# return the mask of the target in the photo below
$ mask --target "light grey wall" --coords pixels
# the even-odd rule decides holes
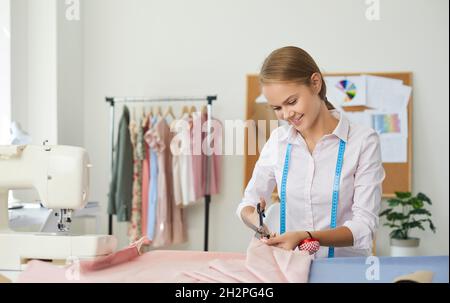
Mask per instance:
[[[271,1],[267,0],[229,1],[181,0],[157,1],[143,0],[82,0],[81,20],[79,24],[66,23],[58,17],[60,31],[54,41],[38,40],[26,35],[26,29],[41,29],[51,21],[33,13],[42,9],[37,4],[17,21],[12,19],[13,28],[24,34],[19,37],[13,37],[13,99],[28,101],[14,103],[13,115],[20,117],[29,128],[38,122],[36,117],[44,117],[42,99],[35,99],[33,90],[40,92],[40,84],[53,91],[45,101],[58,97],[58,106],[64,106],[50,115],[58,115],[58,139],[68,144],[82,144],[87,148],[94,166],[91,177],[91,200],[101,201],[106,207],[110,168],[109,149],[109,110],[104,100],[105,95],[176,95],[219,94],[220,100],[214,107],[214,115],[220,119],[243,119],[245,115],[246,87],[246,73],[257,73],[263,60],[272,50],[287,45],[296,45],[308,50],[325,72],[341,72],[410,71],[414,73],[414,99],[413,132],[414,147],[413,180],[414,191],[423,191],[435,202],[431,209],[438,231],[435,236],[428,232],[416,234],[422,238],[422,254],[448,254],[448,156],[449,152],[448,135],[449,124],[448,111],[448,50],[448,0],[403,0],[381,1],[381,20],[369,22],[365,17],[367,7],[364,0]],[[212,199],[210,222],[210,249],[218,251],[244,251],[252,234],[235,217],[234,211],[241,198],[243,182],[243,158],[238,156],[224,157],[222,193]],[[201,250],[203,246],[203,205],[187,209],[188,214],[190,243],[177,248]],[[49,46],[55,60],[38,69],[40,51],[28,56],[23,49],[32,50],[36,44]],[[377,239],[378,252],[382,255],[389,254],[387,230],[381,227]],[[122,245],[126,244],[126,224],[120,224],[115,227]],[[13,7],[29,5],[21,0],[13,0]],[[46,81],[54,82],[54,72],[58,79],[57,89]],[[45,39],[57,33],[50,30]],[[106,214],[102,225],[106,233]],[[58,69],[52,62],[58,62]],[[35,79],[38,74],[43,79]],[[53,49],[61,50],[54,54]],[[82,99],[82,104],[75,102]]]
[[[26,0],[17,0],[11,2],[12,42],[12,117],[14,121],[20,122],[23,128],[29,132],[33,139],[33,144],[42,144],[44,139],[48,139],[51,144],[62,144],[83,146],[83,130],[84,126],[83,115],[84,104],[83,99],[83,21],[69,21],[66,17],[67,6],[63,0],[38,1]]]
[[[10,139],[9,126],[11,115],[11,70],[10,65],[11,59],[11,49],[10,30],[11,26],[10,17],[10,0],[0,0],[0,77],[0,144],[8,144]]]
[[[261,0],[241,1],[218,1],[196,0],[191,1],[105,0],[84,1],[84,64],[85,142],[95,166],[92,178],[94,199],[106,203],[109,167],[108,146],[108,108],[102,99],[107,95],[164,95],[217,93],[221,98],[214,108],[215,116],[220,119],[241,119],[245,118],[246,74],[257,72],[265,56],[274,49],[287,45],[297,45],[309,51],[325,72],[413,71],[414,75],[414,148],[413,183],[415,191],[424,191],[434,202],[432,212],[438,231],[435,236],[429,233],[417,233],[422,239],[422,254],[448,254],[448,125],[448,1],[401,0],[381,1],[381,20],[369,22],[365,17],[366,6],[363,0],[276,1]],[[222,194],[213,198],[211,209],[210,249],[222,251],[244,251],[251,235],[238,221],[233,212],[241,199],[243,176],[243,157],[232,156],[224,158],[223,185]],[[190,243],[185,248],[202,250],[203,236],[203,206],[188,209]],[[387,230],[381,228],[378,237],[378,253],[388,254]],[[119,231],[125,244],[125,226],[120,226]]]
[[[45,140],[49,140],[49,144],[57,144],[57,120],[57,35],[56,0],[37,1],[25,0],[18,0],[11,3],[12,19],[12,59],[11,63],[12,69],[12,120],[20,122],[24,129],[28,131],[32,138],[34,144],[41,144]]]
[[[83,82],[83,22],[80,20],[68,18],[66,12],[72,6],[66,5],[65,1],[58,1],[57,12],[58,31],[57,40],[58,58],[57,56],[58,86],[58,117],[58,144],[80,146],[84,146],[84,121]]]
[[[11,93],[12,103],[11,110],[12,120],[20,122],[24,129],[28,129],[29,124],[27,107],[28,99],[28,51],[29,47],[28,38],[28,0],[17,0],[11,2],[11,76]]]

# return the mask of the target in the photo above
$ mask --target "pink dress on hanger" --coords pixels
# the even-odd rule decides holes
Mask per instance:
[[[145,140],[152,149],[157,152],[158,160],[158,191],[157,212],[155,232],[154,238],[152,243],[154,247],[161,247],[184,242],[186,239],[184,224],[183,212],[181,208],[176,205],[173,195],[172,166],[172,157],[170,148],[170,143],[173,137],[166,119],[160,118],[145,135]]]
[[[206,112],[202,113],[195,113],[193,120],[193,128],[191,129],[192,155],[192,168],[194,176],[194,182],[195,200],[197,201],[208,194],[215,195],[220,193],[220,185],[222,170],[222,138],[223,126],[220,121],[216,119],[212,119],[211,123],[212,127],[212,142],[209,144],[212,151],[209,161],[209,171],[207,171],[208,165],[208,158],[206,153],[207,135],[207,122],[208,116]],[[209,185],[209,191],[207,187],[207,181]]]
[[[142,231],[144,234],[147,230],[148,218],[148,198],[149,186],[150,174],[149,169],[150,155],[148,145],[144,143],[144,155],[142,171],[142,209],[141,220]],[[147,116],[144,121],[143,127],[144,135],[148,131],[150,118]],[[147,240],[145,240],[145,244],[148,244],[150,242]]]

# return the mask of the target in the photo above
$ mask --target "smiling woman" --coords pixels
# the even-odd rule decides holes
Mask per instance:
[[[0,0],[0,67],[1,65],[0,74],[0,145],[9,143],[9,130],[11,106],[11,101],[10,60],[10,0]]]
[[[316,252],[316,257],[353,256],[368,256],[371,252],[373,236],[378,226],[378,213],[380,206],[382,189],[381,185],[385,176],[381,160],[381,154],[378,135],[374,130],[351,123],[328,102],[326,86],[321,72],[312,57],[301,48],[289,46],[276,50],[265,60],[260,75],[260,81],[263,93],[278,119],[287,121],[289,125],[284,125],[274,130],[261,152],[241,202],[236,211],[239,218],[248,225],[259,225],[270,237],[265,243],[289,250],[295,249],[308,239],[314,239],[322,247]],[[280,199],[280,231],[269,230],[258,218],[257,207],[264,209],[276,185]]]

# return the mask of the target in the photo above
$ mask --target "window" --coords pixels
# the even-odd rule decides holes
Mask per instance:
[[[10,46],[11,42],[10,35],[10,0],[0,0],[0,145],[5,145],[9,144],[9,140],[10,134],[9,130],[11,118],[11,63]]]

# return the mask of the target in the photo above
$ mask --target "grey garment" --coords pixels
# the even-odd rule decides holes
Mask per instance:
[[[113,165],[113,169],[108,198],[108,214],[117,215],[117,220],[120,222],[128,222],[131,218],[132,199],[133,177],[133,151],[129,129],[130,115],[128,107],[124,106],[123,113],[119,124],[117,144],[115,151],[115,159]]]

